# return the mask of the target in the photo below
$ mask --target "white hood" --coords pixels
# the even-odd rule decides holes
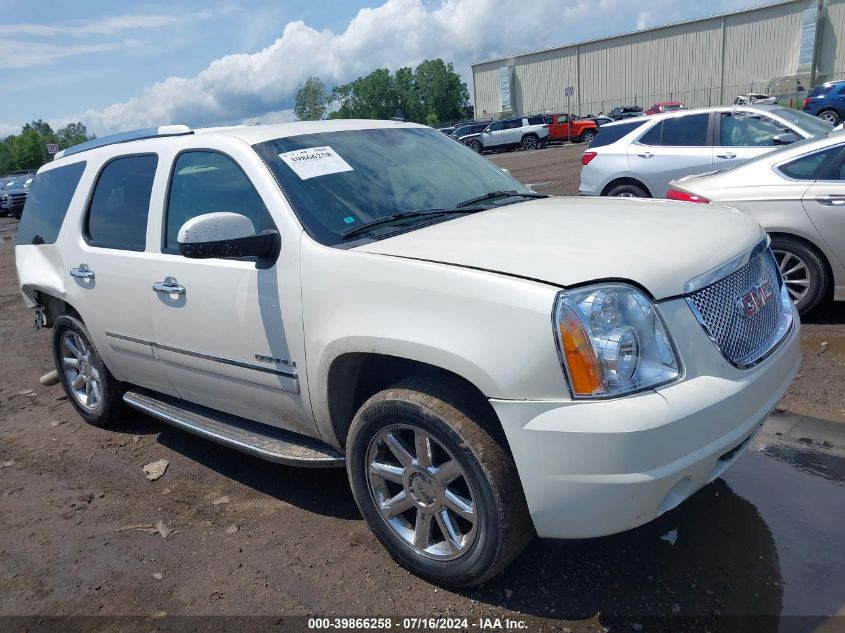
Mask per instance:
[[[737,211],[711,205],[644,199],[552,197],[524,202],[466,216],[358,247],[358,251],[424,260],[481,269],[538,280],[565,287],[595,280],[630,280],[644,287],[657,299],[683,294],[687,281],[720,265],[755,245],[763,237],[764,231],[755,220]]]

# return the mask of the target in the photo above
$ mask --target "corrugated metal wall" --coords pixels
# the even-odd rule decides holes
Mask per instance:
[[[752,10],[667,26],[621,36],[481,63],[473,66],[474,92],[477,116],[500,116],[499,71],[504,66],[512,66],[514,110],[518,113],[553,112],[566,110],[565,86],[576,88],[570,109],[579,114],[606,112],[617,105],[638,104],[646,107],[657,101],[678,99],[691,108],[732,102],[737,94],[751,91],[765,92],[773,80],[796,75],[798,71],[799,45],[804,11],[817,7],[817,0],[791,0]],[[818,69],[829,75],[845,73],[845,0],[826,0]]]
[[[824,15],[824,27],[821,34],[819,62],[819,72],[823,80],[845,78],[845,0],[827,0]]]

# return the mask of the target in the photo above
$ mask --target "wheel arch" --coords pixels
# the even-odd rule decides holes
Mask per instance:
[[[375,352],[347,352],[336,357],[329,367],[327,374],[328,411],[333,432],[340,448],[345,447],[348,432],[353,419],[362,404],[373,395],[403,380],[411,378],[432,382],[447,382],[452,389],[471,401],[486,413],[490,424],[495,425],[490,430],[500,436],[507,446],[502,426],[490,402],[478,386],[468,379],[448,369],[413,359]]]
[[[654,198],[654,194],[650,190],[648,186],[637,178],[626,176],[613,179],[603,188],[600,195],[602,196],[606,196],[610,190],[617,186],[628,184],[642,188],[650,197]]]

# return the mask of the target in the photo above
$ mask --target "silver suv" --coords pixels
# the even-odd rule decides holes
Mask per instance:
[[[501,120],[491,123],[481,134],[478,140],[480,144],[480,151],[520,148],[527,150],[533,150],[545,145],[548,140],[549,130],[544,117],[540,115]]]
[[[580,195],[592,195],[664,198],[671,179],[723,169],[801,139],[826,135],[832,128],[817,118],[789,108],[767,105],[750,105],[688,110],[636,118],[604,125],[581,159],[583,165],[579,189]]]

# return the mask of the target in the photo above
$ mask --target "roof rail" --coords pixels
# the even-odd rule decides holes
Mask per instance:
[[[95,148],[138,140],[159,137],[193,134],[193,130],[189,126],[183,125],[166,125],[157,127],[145,128],[118,133],[97,138],[78,144],[58,152],[54,156],[54,160]]]

